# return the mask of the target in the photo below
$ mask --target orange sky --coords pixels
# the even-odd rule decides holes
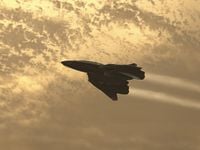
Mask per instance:
[[[200,52],[200,3],[195,0],[115,0],[52,0],[1,0],[0,5],[0,112],[0,144],[2,149],[9,150],[53,150],[57,149],[62,150],[92,149],[102,150],[123,149],[130,150],[135,149],[144,150],[149,149],[176,150],[180,149],[195,150],[200,149],[200,123],[199,119],[200,111],[200,82],[199,78]],[[59,62],[66,59],[89,60],[105,63],[118,63],[122,64],[135,63],[139,64],[146,73],[146,79],[142,81],[130,81],[131,90],[130,94],[125,96],[119,95],[119,101],[113,102],[88,82],[85,74],[66,68]]]

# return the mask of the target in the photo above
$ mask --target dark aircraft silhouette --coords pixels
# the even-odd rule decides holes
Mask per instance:
[[[105,65],[100,63],[88,61],[62,61],[61,63],[65,66],[75,69],[79,71],[86,72],[88,76],[88,81],[92,83],[92,84],[103,92],[113,100],[117,100],[117,93],[122,94],[128,94],[129,92],[128,80],[137,79],[137,80],[141,80],[145,78],[145,72],[141,70],[141,67],[139,67],[134,63],[126,65],[112,64],[105,64]]]

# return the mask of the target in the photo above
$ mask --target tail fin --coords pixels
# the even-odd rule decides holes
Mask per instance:
[[[137,64],[136,63],[132,63],[128,65],[135,66],[136,68]]]
[[[143,68],[135,66],[133,67],[131,67],[130,70],[127,70],[120,73],[122,74],[132,78],[133,79],[143,80],[145,77],[145,72],[141,70]]]
[[[132,69],[132,74],[137,77],[141,80],[143,80],[145,77],[145,72],[141,70],[143,68],[139,67],[134,67],[136,68]]]

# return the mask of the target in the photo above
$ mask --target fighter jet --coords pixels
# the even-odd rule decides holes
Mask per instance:
[[[80,71],[87,73],[88,77],[88,81],[96,87],[103,92],[113,100],[117,100],[118,99],[117,94],[128,94],[129,92],[128,80],[136,79],[139,80],[143,80],[145,77],[145,72],[141,70],[143,68],[136,66],[138,65],[134,63],[130,64],[103,64],[95,62],[82,60],[78,61],[79,60],[72,60],[68,61],[63,61],[61,62],[63,65],[74,69]]]

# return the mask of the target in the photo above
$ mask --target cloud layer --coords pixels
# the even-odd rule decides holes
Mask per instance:
[[[136,0],[132,1],[122,0],[113,1],[103,0],[92,1],[84,0],[63,1],[37,0],[28,1],[20,0],[1,0],[0,5],[0,99],[0,144],[3,149],[15,150],[66,149],[138,149],[183,149],[192,150],[199,149],[199,110],[194,108],[199,108],[199,57],[200,36],[199,19],[199,2],[195,0],[168,1],[156,0],[141,1]],[[88,83],[86,75],[66,68],[59,63],[65,59],[84,59],[98,61],[104,63],[138,63],[146,72],[147,78],[142,82],[131,82],[130,86],[134,88],[130,96],[120,96],[120,100],[116,103],[109,101],[107,97]],[[168,105],[164,103],[158,103],[154,101],[170,103],[174,105]],[[148,98],[153,101],[143,101]]]

